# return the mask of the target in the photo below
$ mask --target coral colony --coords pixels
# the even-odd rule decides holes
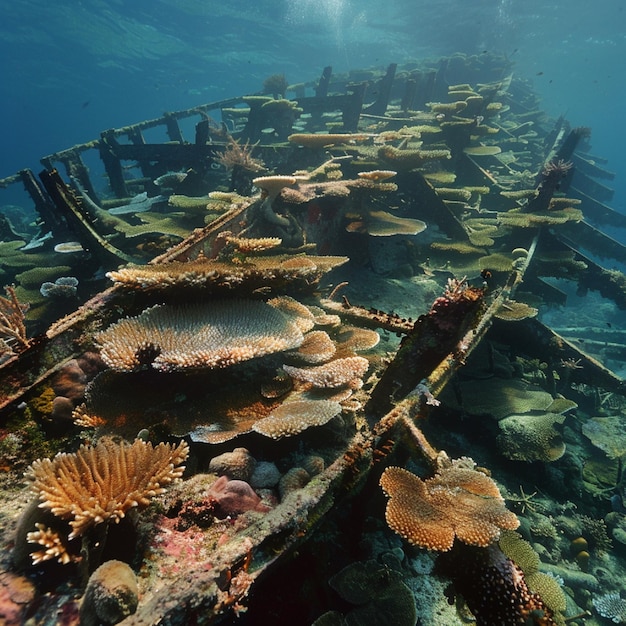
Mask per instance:
[[[25,169],[16,179],[38,198],[41,228],[28,243],[10,230],[0,245],[0,266],[7,296],[0,297],[0,462],[8,521],[1,526],[5,557],[0,560],[0,617],[8,624],[62,621],[66,624],[227,623],[248,610],[251,623],[371,624],[384,622],[493,626],[625,623],[626,613],[620,591],[626,570],[624,385],[600,360],[620,347],[619,332],[599,328],[583,306],[576,329],[563,323],[560,336],[537,319],[551,303],[566,302],[556,280],[573,284],[580,294],[599,290],[605,312],[626,307],[626,278],[617,270],[605,270],[589,257],[626,258],[621,246],[590,224],[619,223],[612,209],[593,197],[609,174],[589,154],[589,132],[547,119],[528,84],[510,76],[508,60],[484,54],[334,76],[328,67],[316,83],[290,85],[282,73],[269,76],[258,94],[165,115],[149,125],[163,125],[170,140],[158,145],[145,142],[142,125],[107,131],[96,141],[45,157],[41,183]],[[95,186],[80,155],[94,149],[105,174]],[[179,120],[196,119],[194,141],[185,140]],[[53,165],[63,162],[68,182]]]

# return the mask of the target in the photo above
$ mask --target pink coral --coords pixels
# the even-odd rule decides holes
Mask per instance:
[[[229,480],[227,476],[220,476],[211,486],[207,493],[208,497],[215,499],[217,504],[216,511],[216,516],[222,518],[229,516],[234,516],[252,510],[260,512],[267,512],[270,508],[262,503],[261,499],[247,482],[240,480]]]
[[[17,626],[24,623],[24,618],[29,606],[35,598],[35,587],[28,579],[23,576],[3,570],[0,574],[0,621],[7,626]]]

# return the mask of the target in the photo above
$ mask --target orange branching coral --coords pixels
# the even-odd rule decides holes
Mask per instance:
[[[56,558],[59,563],[66,564],[75,559],[68,552],[63,539],[57,531],[47,527],[43,524],[37,522],[35,526],[38,530],[27,533],[27,542],[41,545],[43,549],[32,552],[31,555],[33,566],[44,561]]]
[[[123,319],[97,335],[96,339],[102,347],[101,356],[105,363],[117,371],[132,371],[148,366],[161,371],[177,371],[196,368],[220,368],[258,357],[298,347],[303,341],[302,332],[294,320],[275,308],[263,302],[248,300],[223,300],[186,306],[157,305],[146,310],[138,316]]]
[[[431,550],[444,551],[451,550],[455,537],[466,544],[484,547],[497,540],[502,529],[514,530],[519,524],[517,517],[507,509],[497,486],[487,475],[475,470],[473,462],[465,457],[451,462],[451,466],[440,469],[433,478],[423,480],[403,468],[388,467],[381,477],[380,484],[389,499],[386,510],[386,520],[391,529],[411,543]]]
[[[339,358],[322,365],[308,368],[300,368],[287,365],[283,365],[283,368],[291,377],[304,382],[307,382],[318,388],[334,388],[353,383],[353,381],[361,379],[367,370],[369,366],[368,360],[362,357],[355,356],[353,357]]]
[[[0,357],[5,352],[14,352],[29,346],[29,341],[26,336],[26,330],[24,322],[24,316],[30,305],[19,302],[13,286],[5,286],[5,290],[7,297],[0,296]]]
[[[131,444],[124,442],[118,443],[110,438],[103,438],[94,446],[82,445],[76,453],[59,453],[52,459],[41,459],[34,462],[27,473],[27,477],[32,483],[31,489],[40,499],[40,507],[49,510],[58,517],[68,520],[72,530],[69,539],[82,535],[94,525],[113,521],[117,523],[134,507],[147,507],[151,498],[166,491],[164,486],[181,477],[185,468],[182,464],[188,456],[188,445],[183,441],[177,446],[161,443],[156,446],[138,439]]]
[[[76,425],[85,428],[96,428],[102,426],[106,423],[105,420],[98,416],[90,414],[87,410],[86,405],[83,403],[72,410],[72,419]]]

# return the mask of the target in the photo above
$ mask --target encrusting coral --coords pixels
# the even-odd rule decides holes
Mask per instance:
[[[626,600],[622,599],[619,592],[611,592],[598,596],[594,597],[592,601],[595,608],[599,615],[618,624],[626,622]]]
[[[498,422],[500,433],[497,438],[498,445],[503,455],[510,459],[530,462],[538,460],[548,462],[556,460],[563,456],[565,447],[561,434],[554,428],[554,424],[564,423],[565,416],[560,414],[546,412],[538,414],[511,414]]]
[[[239,362],[297,347],[303,342],[303,334],[294,322],[274,307],[262,302],[247,300],[223,300],[203,305],[199,304],[186,306],[158,305],[148,309],[137,317],[123,319],[97,335],[96,339],[102,347],[101,356],[109,366],[118,371],[132,371],[147,366],[162,371],[173,371],[194,368],[214,368],[227,367]]]
[[[389,499],[386,511],[386,522],[395,532],[411,543],[431,550],[446,551],[451,549],[455,538],[469,545],[485,547],[498,539],[502,529],[514,530],[520,525],[516,515],[506,509],[505,503],[496,484],[486,475],[476,470],[472,460],[465,458],[454,460],[449,467],[443,467],[431,479],[423,480],[403,468],[389,466],[381,476],[380,484]]]
[[[155,446],[138,439],[131,444],[122,441],[118,443],[110,438],[102,438],[96,446],[82,445],[76,453],[59,453],[52,459],[42,459],[34,461],[26,475],[31,482],[31,490],[40,500],[39,508],[50,510],[55,516],[69,521],[72,531],[68,538],[80,536],[93,526],[105,522],[118,522],[134,507],[145,508],[149,503],[151,498],[165,491],[165,486],[181,477],[185,468],[182,464],[188,456],[188,445],[183,441],[177,446],[161,443]]]

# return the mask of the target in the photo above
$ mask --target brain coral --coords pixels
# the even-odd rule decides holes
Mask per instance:
[[[546,412],[534,414],[511,415],[501,420],[498,424],[501,431],[497,438],[498,445],[503,455],[512,460],[533,461],[555,461],[565,453],[565,445],[560,433],[554,428],[554,424],[561,423],[565,420],[565,416],[560,414]]]

